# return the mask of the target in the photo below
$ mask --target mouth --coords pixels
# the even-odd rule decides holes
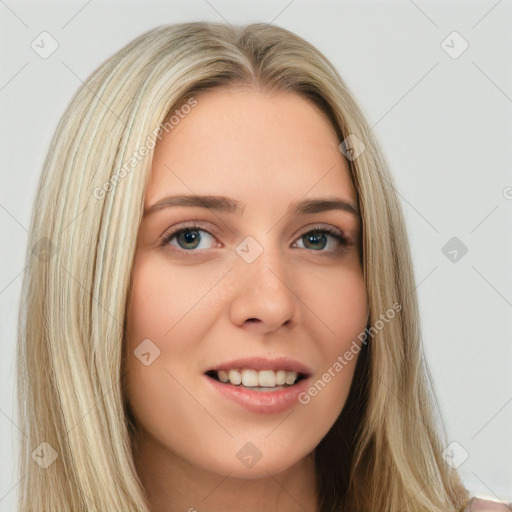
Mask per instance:
[[[211,366],[204,371],[204,376],[209,389],[214,393],[212,397],[222,397],[237,407],[241,407],[251,412],[261,414],[279,414],[299,404],[299,396],[306,390],[313,372],[310,368],[296,360],[285,356],[272,359],[261,357],[246,358],[227,361]]]
[[[307,378],[308,374],[303,372],[291,371],[283,369],[275,370],[258,370],[251,368],[232,368],[219,370],[212,369],[205,372],[206,376],[222,384],[264,392],[273,391],[277,391],[290,388],[296,385],[301,381]]]

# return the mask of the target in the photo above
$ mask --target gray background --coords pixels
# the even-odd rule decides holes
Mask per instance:
[[[512,9],[511,0],[442,2],[402,0],[398,1],[319,2],[292,0],[265,2],[190,1],[186,2],[109,2],[100,0],[32,3],[0,0],[0,45],[1,50],[0,91],[1,118],[0,231],[2,242],[0,269],[0,371],[3,379],[0,394],[0,512],[15,510],[17,478],[13,472],[17,437],[22,434],[16,425],[15,392],[16,315],[24,264],[23,259],[34,193],[47,147],[57,122],[75,90],[101,62],[144,31],[162,24],[195,20],[227,21],[234,24],[265,20],[286,27],[313,43],[330,58],[356,97],[384,149],[402,201],[412,246],[425,349],[452,444],[451,463],[458,466],[467,487],[473,492],[512,501],[512,335],[512,223],[512,102],[511,43]],[[45,30],[59,43],[56,51],[44,60],[30,45]],[[461,55],[463,40],[451,34],[456,30],[470,46]],[[452,237],[457,237],[456,245],[442,249]],[[469,251],[462,256],[461,242]]]

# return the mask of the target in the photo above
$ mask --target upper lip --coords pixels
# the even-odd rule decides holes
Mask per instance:
[[[214,371],[236,369],[272,370],[275,371],[281,370],[290,371],[294,371],[307,377],[311,375],[312,373],[311,369],[304,364],[289,357],[280,357],[271,359],[263,357],[253,357],[249,358],[234,359],[217,364],[206,369],[205,373],[209,371]]]

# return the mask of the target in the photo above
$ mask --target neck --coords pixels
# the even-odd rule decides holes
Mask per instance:
[[[291,512],[317,512],[316,481],[313,454],[309,455],[286,470],[276,474],[267,473],[266,477],[251,479],[237,478],[212,472],[187,461],[146,437],[144,440],[138,442],[138,447],[134,455],[134,461],[140,480],[146,491],[150,506],[151,512],[240,512],[266,512],[270,511]]]

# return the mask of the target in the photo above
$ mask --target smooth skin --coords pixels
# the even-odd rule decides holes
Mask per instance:
[[[133,458],[154,512],[317,511],[313,451],[338,417],[347,399],[358,355],[305,405],[298,402],[285,412],[266,414],[251,412],[224,397],[210,385],[203,372],[218,363],[242,357],[291,357],[312,368],[311,384],[319,380],[366,327],[368,306],[360,255],[361,222],[359,216],[342,209],[297,215],[286,212],[292,203],[314,198],[339,198],[357,207],[357,199],[346,160],[338,149],[339,141],[326,115],[315,105],[295,92],[269,92],[232,86],[209,91],[197,97],[197,105],[156,146],[145,201],[145,215],[140,227],[132,275],[133,283],[127,306],[126,354],[127,396],[139,427],[138,446]],[[230,197],[243,203],[240,212],[222,212],[196,206],[177,206],[147,210],[166,197],[179,195],[214,195]],[[146,367],[133,353],[146,338],[160,350],[159,356]],[[250,264],[235,250],[250,235],[263,252]],[[261,459],[249,468],[236,455],[249,441],[261,454]],[[327,233],[311,239],[311,230],[318,225],[341,231],[348,241],[346,246]],[[197,222],[202,225],[186,237],[182,234],[163,242],[164,235]]]

